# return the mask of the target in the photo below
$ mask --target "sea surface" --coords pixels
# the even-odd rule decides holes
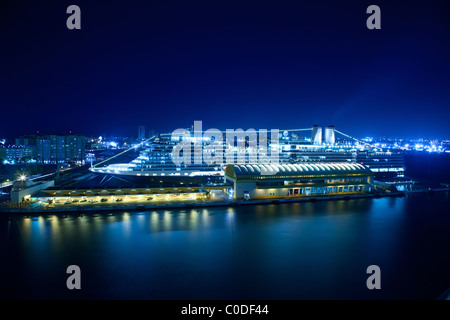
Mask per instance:
[[[450,285],[450,193],[444,192],[410,194],[399,198],[358,199],[243,206],[132,212],[28,216],[0,214],[0,293],[1,299],[288,299],[437,299]],[[434,182],[450,182],[450,155],[419,154],[407,156],[407,175],[415,174]],[[66,268],[71,265],[78,265],[81,271],[81,290],[68,290]],[[381,289],[369,290],[366,285],[369,265],[380,266]]]

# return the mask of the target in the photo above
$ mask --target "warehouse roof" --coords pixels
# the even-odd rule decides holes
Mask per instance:
[[[328,175],[336,175],[359,174],[372,174],[369,168],[357,163],[341,162],[337,163],[308,163],[286,164],[231,164],[226,166],[225,175],[233,178],[249,176],[258,176],[262,175],[269,176],[273,176],[270,178],[275,178],[281,176],[293,176]]]

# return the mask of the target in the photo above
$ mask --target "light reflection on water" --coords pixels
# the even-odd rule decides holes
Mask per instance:
[[[10,276],[2,285],[10,298],[53,298],[186,299],[320,299],[373,298],[433,298],[450,285],[448,274],[450,263],[447,252],[450,244],[447,234],[450,218],[445,214],[448,202],[448,192],[434,196],[433,202],[422,194],[400,198],[360,199],[281,204],[114,213],[110,214],[56,215],[28,217],[2,215],[0,221],[8,221],[7,241],[2,244],[3,268]],[[65,268],[71,264],[79,265],[83,273],[83,292],[73,293],[65,289]],[[383,272],[383,290],[376,292],[365,289],[366,269],[369,264],[378,264]],[[425,280],[420,280],[420,291],[408,282],[411,276],[421,279],[415,272],[427,272],[432,270]],[[424,219],[423,210],[433,211],[433,220]],[[421,242],[416,241],[416,234],[421,235]],[[420,251],[425,261],[416,255]],[[420,263],[411,267],[411,262]]]

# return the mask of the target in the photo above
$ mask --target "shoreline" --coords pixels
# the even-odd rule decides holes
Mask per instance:
[[[117,204],[110,206],[78,206],[62,208],[1,208],[0,214],[11,214],[11,213],[23,215],[34,214],[40,214],[51,215],[55,214],[95,212],[116,211],[137,211],[148,210],[171,209],[190,209],[210,207],[229,207],[246,205],[277,204],[300,202],[311,202],[333,200],[347,200],[365,198],[400,197],[406,196],[410,193],[430,193],[444,191],[450,191],[450,188],[441,188],[437,189],[427,189],[385,193],[374,193],[359,195],[350,195],[328,196],[301,198],[285,199],[248,200],[211,201],[205,201],[201,203],[158,204],[121,205]]]

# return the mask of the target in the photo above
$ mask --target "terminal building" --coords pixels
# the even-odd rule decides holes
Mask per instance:
[[[19,181],[16,181],[13,183],[13,187],[11,191],[11,203],[14,204],[26,203],[30,203],[32,195],[38,192],[54,186],[54,180],[46,181],[34,182],[30,180],[23,180]]]
[[[267,165],[245,164],[231,164],[226,166],[225,173],[225,180],[233,183],[233,187],[230,192],[235,199],[259,199],[301,197],[311,197],[329,195],[363,194],[373,191],[373,172],[368,168],[360,164],[348,163],[271,164]]]

